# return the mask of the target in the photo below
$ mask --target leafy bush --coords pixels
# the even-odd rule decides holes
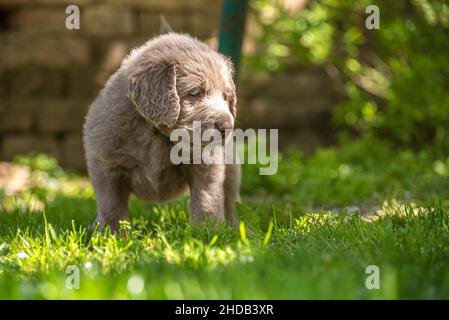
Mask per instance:
[[[410,149],[399,150],[392,145],[367,134],[360,138],[353,140],[349,139],[341,141],[340,145],[328,148],[319,149],[312,155],[307,157],[297,150],[291,150],[280,155],[278,172],[274,175],[266,176],[259,175],[258,166],[254,165],[244,165],[244,176],[242,190],[244,194],[256,196],[256,203],[272,202],[288,204],[294,211],[315,208],[334,208],[338,206],[365,205],[371,206],[395,199],[405,200],[409,202],[418,200],[428,204],[436,202],[440,199],[445,199],[449,193],[449,157],[434,157],[431,152],[424,150],[415,153]]]
[[[371,132],[389,139],[397,144],[421,147],[431,144],[442,150],[449,148],[449,5],[444,1],[420,0],[407,1],[365,0],[325,0],[309,1],[306,7],[298,11],[285,8],[284,1],[268,0],[252,1],[252,17],[259,29],[255,36],[256,50],[246,58],[248,68],[276,72],[293,64],[314,64],[323,65],[347,99],[335,109],[334,116],[335,124],[360,134]],[[372,3],[380,8],[380,29],[368,30],[364,24],[368,15],[364,10]]]

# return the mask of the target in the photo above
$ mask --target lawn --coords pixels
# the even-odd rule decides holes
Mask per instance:
[[[87,179],[61,169],[54,160],[45,156],[19,157],[14,161],[24,166],[29,174],[26,184],[13,190],[1,190],[0,239],[0,298],[53,299],[340,299],[449,299],[449,158],[427,151],[399,150],[383,142],[367,138],[343,143],[336,147],[317,150],[313,155],[305,156],[297,151],[284,152],[280,158],[278,174],[271,176],[259,176],[257,165],[244,165],[242,201],[236,209],[241,224],[238,231],[228,226],[192,228],[188,221],[188,198],[164,205],[146,204],[134,198],[130,202],[131,222],[122,224],[122,237],[87,231],[95,212],[95,196]],[[379,289],[368,289],[366,283],[371,274],[366,271],[372,264],[379,269]],[[79,289],[75,278],[79,273]]]

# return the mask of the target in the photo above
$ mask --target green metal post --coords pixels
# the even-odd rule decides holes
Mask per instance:
[[[240,66],[241,51],[245,27],[246,16],[248,7],[248,0],[223,0],[219,36],[219,52],[230,57],[235,67],[236,75],[237,76]]]

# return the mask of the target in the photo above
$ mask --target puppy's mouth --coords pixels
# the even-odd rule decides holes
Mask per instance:
[[[215,125],[204,125],[202,126],[189,126],[179,127],[172,131],[172,133],[175,132],[175,136],[178,137],[182,135],[182,143],[192,145],[201,146],[203,147],[208,145],[219,146],[219,145],[224,146],[230,139],[232,135],[234,129],[233,127],[219,128]],[[178,139],[171,139],[174,140],[180,140]]]

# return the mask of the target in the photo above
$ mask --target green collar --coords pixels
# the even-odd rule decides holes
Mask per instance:
[[[159,130],[154,124],[149,121],[146,120],[147,127],[151,129],[153,131],[159,131]]]
[[[149,120],[145,119],[145,121],[147,125],[148,128],[152,131],[161,135],[161,136],[168,137],[168,136],[161,131],[154,123]]]
[[[153,131],[161,133],[158,127],[153,123],[149,120],[145,119],[145,121],[147,125],[147,127],[151,129]]]

